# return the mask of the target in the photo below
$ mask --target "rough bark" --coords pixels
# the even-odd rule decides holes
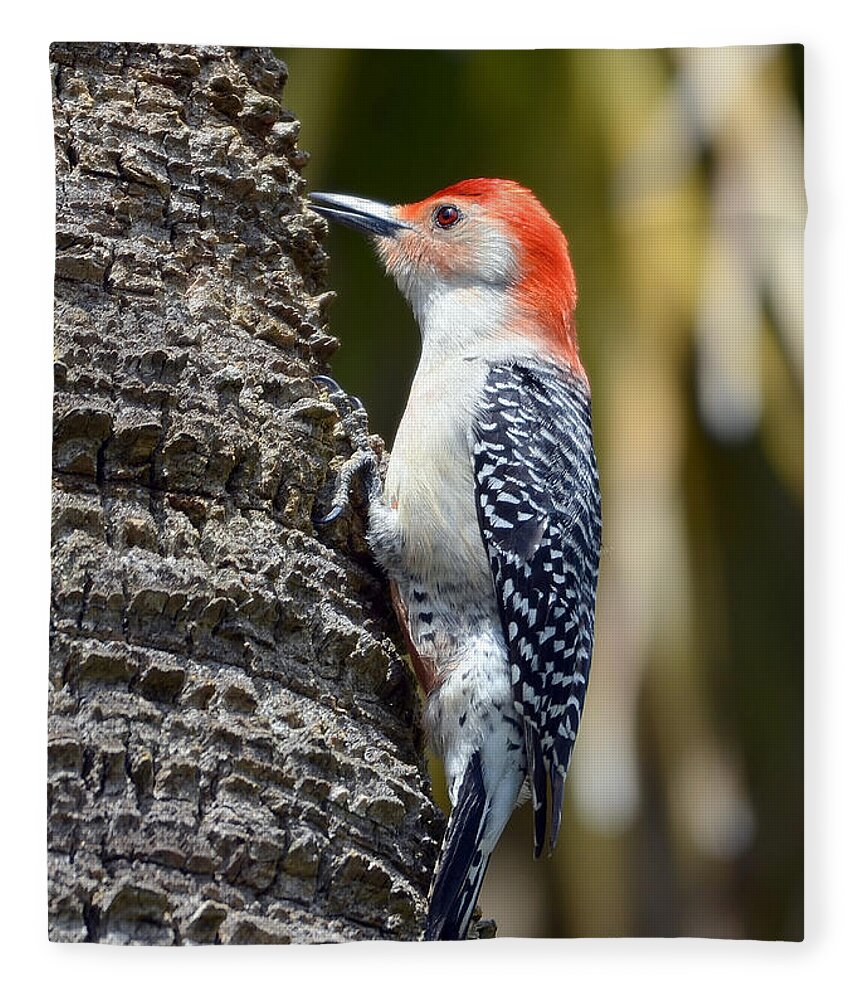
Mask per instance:
[[[415,685],[391,638],[395,625],[353,520],[318,534],[309,518],[335,458],[349,453],[334,412],[311,381],[336,346],[325,325],[323,224],[302,207],[298,124],[279,108],[285,69],[268,51],[163,46],[58,44],[52,47],[57,173],[53,570],[49,702],[49,933],[52,940],[150,943],[319,941],[418,937],[440,828],[418,745]]]

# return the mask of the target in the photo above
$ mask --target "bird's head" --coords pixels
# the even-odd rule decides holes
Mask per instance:
[[[393,206],[357,197],[335,194],[311,194],[312,205],[319,214],[372,236],[382,262],[412,306],[421,323],[433,304],[444,301],[450,314],[450,302],[467,303],[495,299],[504,305],[505,324],[531,331],[544,338],[553,354],[578,366],[573,314],[576,302],[576,286],[565,237],[558,225],[530,190],[513,181],[497,179],[471,179],[454,184],[418,202]]]

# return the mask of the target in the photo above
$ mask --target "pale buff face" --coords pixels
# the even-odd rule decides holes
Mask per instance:
[[[406,226],[388,235],[376,236],[374,241],[383,265],[406,297],[420,310],[422,299],[447,289],[478,287],[501,290],[511,286],[518,278],[517,247],[504,225],[482,206],[468,199],[448,200],[429,200],[410,205],[393,207],[392,212]],[[453,212],[456,216],[453,224],[444,225]]]

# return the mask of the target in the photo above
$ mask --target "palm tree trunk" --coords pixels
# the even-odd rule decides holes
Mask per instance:
[[[49,933],[52,940],[126,943],[295,942],[418,937],[440,829],[418,743],[415,684],[394,643],[396,629],[384,588],[373,570],[355,517],[319,533],[309,519],[334,457],[348,453],[335,413],[311,381],[337,345],[325,329],[323,226],[302,203],[298,127],[279,107],[286,69],[268,50],[113,44],[55,44],[51,50],[57,166],[57,223],[52,570],[49,708]]]

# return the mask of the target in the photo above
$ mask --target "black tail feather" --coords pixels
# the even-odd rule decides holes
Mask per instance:
[[[555,765],[552,769],[551,785],[552,789],[552,819],[550,837],[550,854],[555,850],[562,817],[564,797],[565,772]]]
[[[464,938],[481,888],[489,859],[479,847],[486,820],[486,796],[479,753],[475,751],[458,790],[457,802],[452,812],[443,841],[439,862],[431,891],[425,940],[459,940]]]
[[[528,750],[529,773],[531,778],[534,815],[534,858],[539,858],[542,852],[546,836],[548,803],[547,796],[547,775],[545,761],[539,735],[535,729],[528,727],[526,733],[526,743]]]

